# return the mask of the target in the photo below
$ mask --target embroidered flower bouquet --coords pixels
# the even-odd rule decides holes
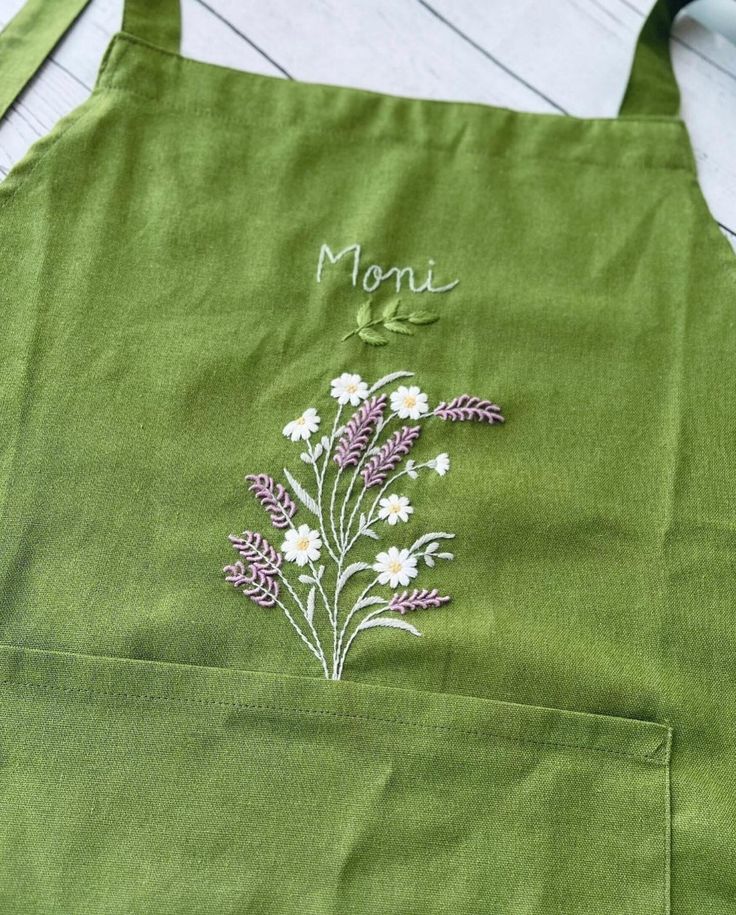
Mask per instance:
[[[338,402],[330,432],[316,441],[322,420],[314,407],[286,425],[282,433],[293,442],[306,442],[300,459],[311,468],[312,481],[304,486],[286,467],[283,473],[289,489],[266,473],[248,475],[246,481],[276,530],[283,532],[278,548],[259,532],[247,530],[229,539],[240,559],[224,568],[227,581],[259,607],[278,607],[318,662],[326,679],[341,679],[347,655],[357,636],[373,628],[386,627],[421,636],[420,630],[403,618],[409,612],[439,607],[450,602],[450,596],[413,585],[422,564],[429,567],[454,557],[442,547],[455,536],[442,530],[420,534],[407,549],[394,546],[378,551],[373,562],[351,561],[351,555],[366,538],[380,542],[384,533],[409,520],[414,510],[409,498],[395,490],[400,481],[417,480],[423,472],[445,475],[451,464],[445,452],[419,464],[410,455],[427,419],[492,423],[504,422],[497,404],[465,394],[430,410],[427,395],[415,386],[400,385],[388,394],[384,390],[399,380],[413,377],[409,371],[388,374],[370,387],[359,375],[345,373],[331,382],[331,396]],[[309,515],[309,522],[293,519],[302,508]]]

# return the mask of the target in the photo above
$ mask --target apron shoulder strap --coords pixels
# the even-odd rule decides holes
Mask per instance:
[[[0,34],[0,118],[2,118],[88,3],[89,0],[28,0]],[[123,30],[153,44],[178,53],[180,38],[180,11],[179,0],[125,0]]]
[[[180,0],[125,0],[123,19],[123,31],[140,38],[158,47],[177,53],[180,49],[181,19]]]
[[[45,0],[28,0],[0,33],[0,118],[4,116],[13,103],[41,66],[53,49],[85,7],[90,0],[54,0],[53,4]]]
[[[657,116],[676,116],[679,111],[679,91],[673,71],[670,54],[670,33],[673,22],[678,12],[689,3],[688,14],[710,28],[720,31],[732,40],[736,42],[736,4],[731,0],[657,0],[645,22],[638,39],[629,80],[619,113],[624,116],[652,115]]]

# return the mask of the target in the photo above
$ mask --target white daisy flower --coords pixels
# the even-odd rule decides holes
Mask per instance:
[[[387,497],[381,499],[379,503],[380,509],[378,515],[380,519],[387,521],[389,525],[396,525],[399,521],[404,522],[408,522],[409,516],[414,510],[407,497],[392,494]]]
[[[331,396],[336,399],[341,406],[349,403],[353,406],[358,406],[361,401],[366,399],[368,395],[368,387],[358,374],[343,373],[340,377],[332,380],[331,384],[332,388],[331,392]]]
[[[390,547],[388,551],[380,553],[376,556],[376,561],[372,568],[379,573],[377,581],[381,584],[389,584],[392,589],[400,586],[405,587],[418,573],[416,566],[416,558],[410,554],[409,550]]]
[[[443,476],[447,473],[450,467],[450,461],[448,453],[441,453],[435,458],[426,463],[428,467],[434,469],[438,475]]]
[[[281,546],[287,561],[294,562],[299,566],[304,566],[309,561],[317,561],[320,556],[321,542],[318,531],[310,529],[307,524],[302,524],[297,530],[291,529],[286,532],[284,541]]]
[[[288,438],[293,442],[309,439],[312,433],[317,433],[320,423],[320,418],[315,408],[308,408],[300,417],[288,423],[283,429],[283,435]]]
[[[416,420],[428,412],[427,395],[420,390],[417,386],[406,387],[401,385],[397,390],[391,393],[390,398],[390,403],[391,409],[399,418],[404,419],[408,418]]]

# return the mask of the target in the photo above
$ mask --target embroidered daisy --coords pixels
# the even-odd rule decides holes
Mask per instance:
[[[320,423],[320,418],[315,408],[308,408],[303,414],[296,419],[288,423],[283,430],[283,435],[288,438],[293,442],[309,439],[310,435],[318,431]]]
[[[372,568],[379,573],[377,581],[381,584],[389,584],[392,589],[400,586],[405,587],[418,573],[416,566],[416,560],[407,549],[399,549],[391,546],[388,551],[380,553],[376,556],[376,561]]]
[[[380,508],[378,515],[380,519],[387,521],[389,525],[396,525],[399,521],[404,522],[408,522],[409,516],[414,510],[407,497],[393,494],[381,499],[379,503]]]
[[[297,530],[291,529],[287,531],[281,548],[288,562],[294,562],[299,566],[304,566],[309,561],[317,561],[320,556],[321,542],[318,531],[310,529],[307,524],[302,524]]]
[[[450,461],[448,453],[441,453],[434,459],[430,460],[427,464],[428,467],[434,469],[438,475],[443,476],[447,473],[450,467]]]
[[[358,374],[343,373],[340,377],[332,380],[331,384],[332,388],[331,392],[331,396],[336,399],[341,406],[349,403],[353,406],[358,406],[360,402],[366,399],[368,395],[368,387]]]
[[[397,390],[391,393],[390,398],[390,403],[391,409],[399,418],[416,420],[428,412],[427,395],[420,391],[419,387],[415,386],[408,387],[400,386]]]

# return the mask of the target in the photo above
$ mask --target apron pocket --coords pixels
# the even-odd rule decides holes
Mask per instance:
[[[668,911],[670,729],[660,724],[457,696],[240,671],[2,647],[0,656],[0,910],[27,913],[198,913],[320,913],[551,915],[638,915]]]

